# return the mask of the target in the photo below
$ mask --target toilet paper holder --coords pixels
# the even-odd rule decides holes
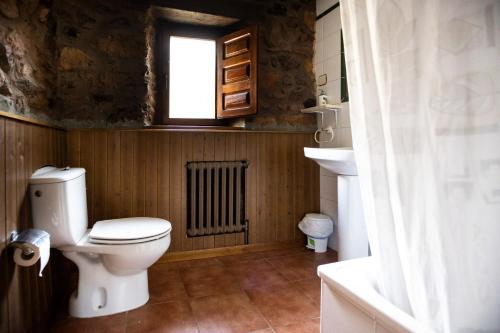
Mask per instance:
[[[18,231],[13,231],[10,236],[10,241],[8,246],[11,247],[16,248],[20,248],[22,251],[22,255],[24,259],[28,259],[32,258],[35,253],[34,252],[31,248],[27,246],[25,242],[21,241],[19,236],[22,234],[17,232]]]
[[[42,275],[42,271],[49,261],[50,255],[50,234],[44,230],[38,229],[26,229],[19,233],[17,231],[13,231],[10,236],[10,240],[8,247],[13,248],[13,259],[16,264],[23,267],[33,266],[38,263],[40,267],[39,274],[40,278]]]

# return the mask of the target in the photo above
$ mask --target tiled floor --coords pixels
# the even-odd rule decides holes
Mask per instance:
[[[286,250],[270,251],[155,265],[149,271],[150,302],[138,309],[116,315],[91,319],[62,318],[53,325],[52,332],[67,332],[71,333],[90,332],[94,333],[177,332],[221,333],[230,332],[279,332],[319,332],[320,281],[316,274],[316,267],[321,264],[337,261],[336,252],[319,254],[300,248]]]

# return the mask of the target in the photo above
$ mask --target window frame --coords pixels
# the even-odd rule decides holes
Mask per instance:
[[[156,73],[156,92],[157,102],[155,116],[155,124],[160,125],[210,126],[223,126],[227,124],[227,120],[217,118],[217,61],[214,69],[215,91],[214,119],[190,118],[169,118],[169,95],[170,91],[169,86],[170,36],[206,39],[210,39],[215,41],[224,34],[224,30],[218,27],[186,24],[164,21],[157,21],[155,29],[156,33],[156,37],[155,41],[156,45],[155,59]]]

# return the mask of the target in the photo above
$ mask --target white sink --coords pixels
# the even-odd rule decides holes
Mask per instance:
[[[314,160],[322,167],[330,171],[339,175],[350,175],[352,176],[357,175],[357,171],[354,152],[352,147],[332,148],[315,148],[305,147],[304,152],[305,156]]]

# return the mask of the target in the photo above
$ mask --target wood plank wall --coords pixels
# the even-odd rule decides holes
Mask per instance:
[[[87,190],[89,219],[90,225],[99,220],[135,216],[147,216],[165,218],[173,224],[171,252],[185,251],[243,244],[243,234],[235,234],[190,238],[186,237],[186,161],[248,160],[246,215],[250,222],[249,244],[294,241],[302,239],[302,233],[295,227],[305,213],[319,210],[319,167],[303,156],[303,146],[314,146],[312,134],[302,133],[261,133],[175,132],[148,130],[73,130],[68,132],[68,162],[70,166],[81,166],[87,170]]]
[[[12,231],[21,231],[32,226],[28,189],[28,179],[35,169],[47,164],[61,165],[65,163],[66,143],[66,131],[32,124],[0,116],[0,251],[1,255],[0,268],[0,332],[42,332],[46,330],[54,308],[55,292],[53,287],[54,263],[53,259],[43,273],[43,278],[39,278],[36,267],[20,268],[13,263],[11,249],[6,249],[6,242]]]

